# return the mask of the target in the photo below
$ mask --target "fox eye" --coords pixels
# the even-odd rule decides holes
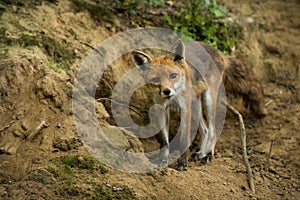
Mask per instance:
[[[159,77],[156,77],[149,80],[151,81],[149,82],[156,83],[160,82],[160,78]]]
[[[172,73],[168,76],[172,79],[174,79],[178,76],[177,75],[176,73]]]

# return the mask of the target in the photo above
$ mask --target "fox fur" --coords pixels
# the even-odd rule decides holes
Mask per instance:
[[[161,117],[162,134],[161,135],[162,147],[166,147],[161,150],[161,155],[162,159],[161,166],[167,166],[169,153],[169,104],[170,100],[176,97],[181,109],[181,120],[180,141],[179,148],[186,149],[178,161],[177,170],[187,170],[189,152],[191,125],[193,93],[195,93],[199,106],[200,117],[199,118],[199,128],[202,135],[202,143],[197,153],[198,159],[207,159],[210,154],[213,159],[215,145],[217,141],[216,124],[216,120],[218,93],[220,86],[223,80],[226,91],[241,95],[258,117],[262,117],[266,115],[263,100],[263,90],[261,85],[255,77],[251,68],[234,58],[221,55],[217,52],[208,44],[197,42],[209,55],[218,69],[206,68],[204,73],[199,74],[190,64],[186,62],[186,49],[189,50],[190,45],[186,45],[179,39],[172,48],[174,53],[159,56],[155,58],[141,51],[134,51],[132,54],[133,62],[140,70],[142,76],[146,82],[150,84],[153,91],[157,91],[158,95],[154,96],[154,102],[160,104],[164,107],[164,112]]]

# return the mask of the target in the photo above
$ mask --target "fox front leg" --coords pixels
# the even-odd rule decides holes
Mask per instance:
[[[160,145],[161,146],[160,153],[160,160],[159,167],[164,167],[168,166],[169,162],[169,151],[170,147],[169,142],[169,108],[168,105],[165,109],[165,111],[163,114],[161,122],[162,122],[161,127],[162,125],[162,130],[160,136],[161,137],[160,140],[161,140]]]
[[[179,148],[180,146],[180,151],[181,153],[184,149],[184,152],[178,160],[177,169],[179,171],[186,171],[188,168],[188,163],[189,149],[190,141],[191,121],[191,103],[190,99],[183,99],[185,100],[179,99],[179,103],[181,108],[181,115],[180,134],[180,143]]]

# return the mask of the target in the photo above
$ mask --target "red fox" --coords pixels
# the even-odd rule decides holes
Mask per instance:
[[[155,103],[162,105],[164,109],[161,119],[162,123],[161,139],[162,143],[161,146],[167,148],[162,148],[160,153],[161,159],[160,166],[168,166],[169,162],[169,102],[175,97],[181,109],[180,138],[179,149],[187,149],[178,160],[177,170],[187,170],[188,166],[188,161],[191,129],[192,111],[192,102],[195,98],[197,102],[199,115],[199,128],[202,135],[202,143],[197,153],[198,159],[207,159],[209,154],[214,158],[214,151],[217,140],[216,125],[216,119],[218,95],[219,89],[224,77],[233,90],[237,88],[236,92],[241,93],[246,96],[249,94],[254,95],[248,99],[256,99],[259,104],[253,105],[254,110],[261,115],[266,114],[262,103],[263,93],[262,88],[260,84],[255,85],[256,89],[245,89],[245,87],[251,86],[252,79],[248,81],[250,85],[244,84],[240,87],[236,87],[241,79],[246,77],[235,73],[241,65],[232,58],[230,59],[218,54],[210,45],[198,42],[185,45],[181,40],[178,40],[172,48],[173,52],[153,58],[149,55],[141,51],[136,51],[132,52],[132,57],[134,64],[138,67],[145,82],[150,84],[152,90],[157,92],[158,95],[154,97]],[[201,48],[206,50],[216,65],[216,67],[211,66],[206,68],[200,74],[197,70],[197,66],[193,66],[186,61],[186,50],[192,52],[187,52],[187,55],[200,56],[201,52],[193,51],[193,46],[200,45]],[[236,75],[239,80],[235,80]],[[254,82],[258,82],[255,78]]]

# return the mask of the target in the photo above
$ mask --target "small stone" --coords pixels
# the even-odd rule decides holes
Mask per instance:
[[[26,132],[28,129],[28,128],[26,124],[25,123],[24,121],[21,126],[23,130],[24,129]]]
[[[16,154],[17,150],[17,147],[13,146],[10,146],[7,151],[8,156],[9,155],[13,155]]]
[[[5,144],[2,146],[0,146],[0,154],[14,155],[17,151],[17,147],[13,146],[9,144]]]
[[[174,2],[170,0],[168,1],[166,1],[166,5],[170,6],[174,6]]]
[[[33,158],[32,161],[33,164],[41,164],[42,163],[40,159],[41,158]]]
[[[78,161],[82,163],[83,161],[84,163],[84,158],[81,156],[80,156],[76,159],[78,159]]]
[[[124,189],[122,188],[121,188],[113,186],[112,189],[114,191],[122,191]]]
[[[23,135],[20,131],[16,130],[14,133],[14,136],[18,137],[22,137]]]
[[[34,171],[30,174],[25,177],[25,180],[30,180],[38,182],[45,184],[53,184],[56,180],[51,173],[46,170],[42,168],[38,168],[38,169]]]

